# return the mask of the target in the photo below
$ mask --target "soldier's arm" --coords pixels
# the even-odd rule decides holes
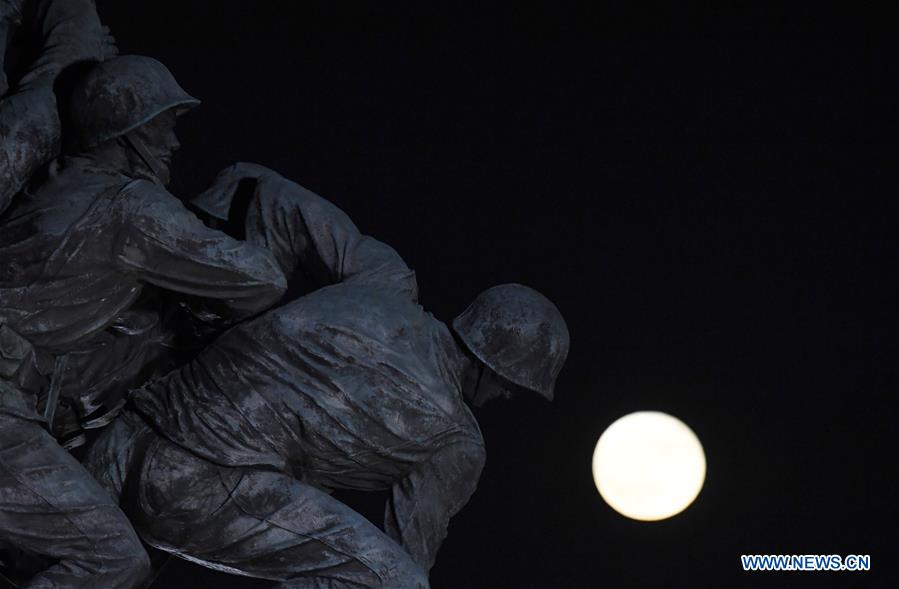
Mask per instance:
[[[19,5],[21,0],[0,0],[0,48],[4,48],[0,52],[0,99],[9,91],[9,85],[6,75],[6,48],[13,36],[13,31],[18,25],[21,18],[21,11]]]
[[[306,290],[327,285],[350,281],[387,287],[413,299],[417,299],[417,283],[414,273],[393,248],[371,237],[362,234],[348,216],[339,208],[316,194],[262,166],[240,162],[221,172],[209,190],[191,203],[222,220],[237,215],[229,221],[232,225],[236,222],[246,227],[246,240],[272,251],[290,282],[296,275],[307,281]],[[234,197],[240,184],[249,180],[255,183],[254,193],[243,205]]]
[[[426,570],[431,570],[437,551],[446,536],[449,520],[466,504],[476,488],[486,457],[483,445],[466,441],[446,446],[433,455],[428,462],[418,466],[411,474],[394,486],[387,506],[385,518],[385,531],[407,550],[416,562]]]
[[[176,198],[160,187],[146,180],[138,180],[129,184],[118,197],[117,203],[122,225],[116,256],[124,270],[135,273],[144,281],[171,291],[222,301],[231,315],[240,317],[254,314],[269,308],[280,299],[286,289],[286,282],[271,253],[263,248],[230,237],[205,225]]]
[[[101,26],[93,0],[0,0],[0,215],[5,210],[13,197],[37,169],[55,156],[59,147],[60,126],[53,86],[57,74],[68,65],[82,60],[99,60],[117,53],[114,41],[106,29]],[[6,80],[4,75],[6,42],[12,40],[12,28],[27,27],[40,38],[42,49],[20,80]]]
[[[41,36],[43,49],[20,82],[21,87],[29,86],[32,82],[46,75],[54,76],[68,65],[87,60],[100,61],[118,54],[114,40],[107,29],[103,27],[97,13],[94,0],[32,0],[24,4],[31,8],[31,14],[26,13],[26,18],[34,18],[35,32]]]

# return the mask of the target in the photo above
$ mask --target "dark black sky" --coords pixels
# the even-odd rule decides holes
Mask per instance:
[[[692,18],[616,28],[605,13],[405,12],[274,1],[100,2],[98,7],[126,53],[144,53],[163,60],[204,105],[183,120],[174,191],[186,196],[203,188],[220,168],[238,159],[266,164],[343,207],[364,231],[394,246],[418,272],[423,304],[447,321],[485,287],[510,280],[534,286],[557,303],[571,326],[572,349],[552,406],[533,398],[488,407],[479,414],[488,446],[488,463],[476,495],[454,522],[431,576],[434,588],[889,587],[899,581],[899,497],[894,480],[897,467],[896,206],[883,207],[885,193],[895,199],[898,44],[867,36],[859,41],[828,32],[793,34],[783,15],[772,17],[780,34],[762,34],[754,22],[722,19],[698,35],[681,26]],[[603,504],[592,482],[589,459],[598,436],[616,417],[641,408],[667,411],[688,422],[706,446],[708,481],[696,503],[676,519],[652,524],[628,521]],[[740,553],[872,554],[871,573],[742,573]],[[172,564],[159,584],[164,587],[266,587],[265,583],[215,575],[185,564]],[[379,515],[376,498],[347,497],[367,514]]]

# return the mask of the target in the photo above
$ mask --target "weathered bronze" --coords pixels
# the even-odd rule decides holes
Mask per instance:
[[[139,56],[117,56],[114,39],[100,23],[91,0],[0,0],[0,159],[0,543],[2,564],[28,588],[143,587],[154,577],[143,543],[216,570],[280,581],[283,587],[424,587],[450,520],[474,493],[486,457],[483,438],[469,406],[528,391],[550,399],[570,345],[566,324],[552,302],[530,288],[509,283],[486,290],[448,327],[419,305],[416,275],[392,248],[360,232],[346,214],[329,202],[265,167],[238,163],[219,173],[208,190],[186,204],[168,191],[177,117],[199,104],[158,60]],[[390,490],[382,530],[329,494],[335,489]],[[67,451],[85,443],[88,431],[107,426],[81,464]],[[44,44],[38,59],[22,63],[25,38]]]

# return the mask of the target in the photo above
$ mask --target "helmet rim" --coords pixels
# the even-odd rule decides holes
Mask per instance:
[[[547,298],[535,290],[521,284],[501,284],[481,292],[464,311],[452,320],[452,326],[460,341],[469,352],[493,372],[514,385],[536,393],[551,401],[554,396],[555,382],[567,357],[570,341],[567,325],[557,307]]]
[[[175,109],[180,112],[175,113],[179,116],[200,105],[201,101],[192,97],[189,97],[178,101],[170,106],[164,106],[153,110],[143,118],[121,131],[114,131],[106,134],[98,135],[97,139],[81,143],[83,148],[91,148],[120,137],[124,136],[146,124],[165,112]]]
[[[156,59],[137,55],[124,55],[94,64],[83,76],[71,95],[70,102],[71,120],[77,148],[88,149],[125,135],[146,124],[163,113],[173,109],[178,116],[202,103],[182,88],[167,67]]]
[[[470,338],[465,334],[466,330],[459,328],[460,316],[453,319],[452,325],[455,332],[465,345],[466,349],[470,351],[479,361],[492,371],[504,379],[522,388],[538,394],[550,401],[554,400],[554,382],[550,383],[548,387],[542,387],[536,386],[532,383],[524,382],[524,379],[519,376],[512,374],[498,366],[495,362],[490,360],[477,345],[474,345]]]

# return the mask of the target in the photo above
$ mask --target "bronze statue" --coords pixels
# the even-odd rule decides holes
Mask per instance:
[[[54,88],[57,77],[67,66],[83,61],[103,60],[118,54],[115,42],[108,30],[101,25],[92,0],[0,0],[0,214],[7,208],[12,198],[38,169],[58,154],[60,135],[60,123]],[[26,48],[37,44],[41,49],[36,59],[30,60]]]
[[[484,442],[470,406],[528,390],[552,400],[555,380],[567,356],[569,340],[565,321],[551,302],[531,288],[508,283],[485,291],[447,327],[419,305],[416,276],[392,248],[362,233],[338,207],[265,167],[238,163],[221,172],[207,191],[186,204],[168,191],[177,117],[200,103],[181,88],[164,65],[146,56],[118,56],[113,37],[99,22],[92,0],[0,0],[0,201],[0,547],[38,561],[23,588],[135,588],[152,578],[144,543],[213,569],[279,581],[282,587],[424,587],[449,523],[475,490],[485,459]],[[391,490],[382,531],[329,494],[335,489]],[[81,465],[68,451],[86,442],[85,431],[108,426]],[[36,60],[23,59],[23,37],[31,35],[43,49]],[[67,73],[66,103],[56,104]]]
[[[568,332],[560,313],[545,297],[521,285],[502,285],[485,291],[448,327],[425,311],[417,301],[413,274],[390,248],[358,233],[341,212],[304,189],[258,167],[235,167],[233,181],[248,173],[259,179],[246,229],[248,241],[264,241],[296,255],[280,258],[286,276],[296,271],[300,260],[319,263],[322,253],[353,251],[354,270],[333,283],[231,328],[184,367],[133,392],[130,410],[105,431],[87,459],[88,469],[119,499],[144,540],[153,546],[214,569],[281,581],[284,587],[428,587],[427,576],[451,519],[473,494],[486,456],[480,430],[468,406],[528,389],[549,398],[568,349]],[[385,512],[385,533],[328,494],[332,489],[392,490]],[[308,227],[329,227],[321,237]],[[325,238],[329,246],[319,251],[319,237]]]
[[[174,131],[176,114],[198,103],[178,86],[165,66],[147,57],[116,57],[93,66],[74,91],[72,109],[76,149],[51,166],[45,182],[19,196],[0,221],[0,381],[0,541],[58,561],[31,581],[29,586],[133,587],[147,566],[146,555],[123,514],[76,460],[55,441],[45,428],[65,437],[69,447],[83,440],[79,429],[104,425],[120,406],[119,397],[165,366],[167,343],[152,296],[153,290],[166,290],[217,300],[219,312],[237,318],[253,315],[279,300],[287,284],[269,252],[207,227],[165,188],[171,155],[178,146]],[[56,420],[57,410],[69,406],[68,420]]]

